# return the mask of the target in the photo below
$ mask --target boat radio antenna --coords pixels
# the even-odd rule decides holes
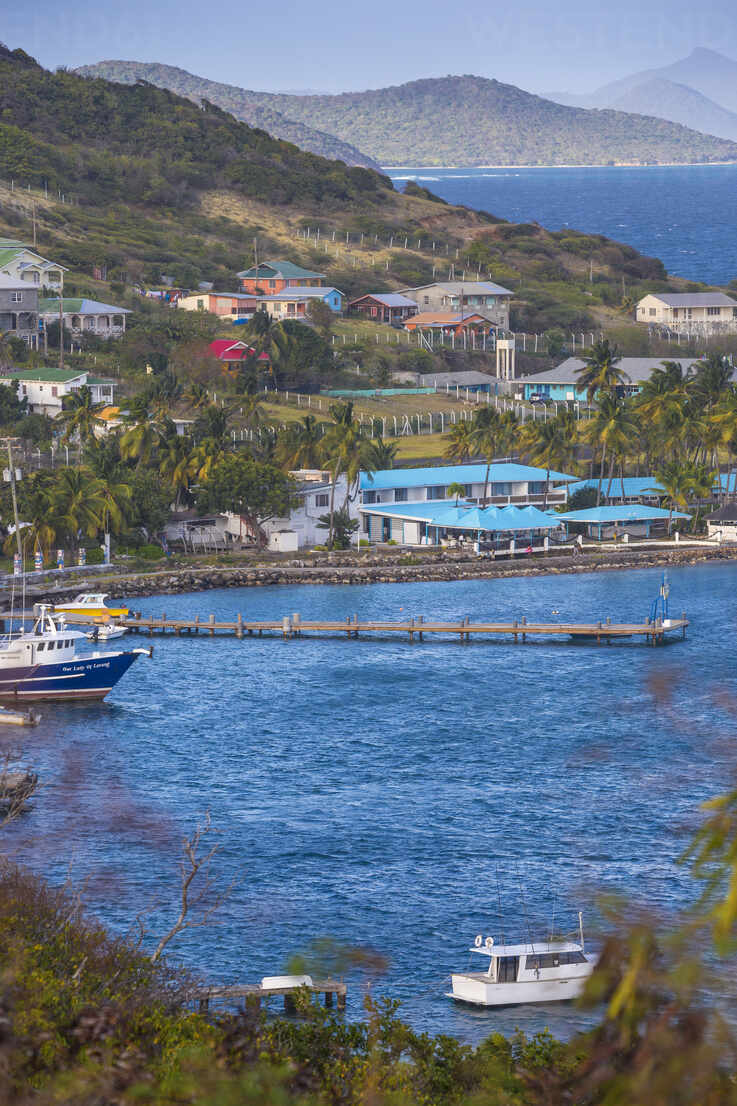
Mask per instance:
[[[498,871],[498,864],[496,867],[496,881],[498,901],[499,913],[501,944],[505,945],[504,934],[504,922],[502,908],[502,904]]]
[[[554,936],[555,926],[555,916],[557,901],[557,894],[554,892],[551,920],[550,932],[549,941],[552,942]]]
[[[532,935],[526,903],[526,898],[522,884],[520,871],[518,862],[515,862],[521,898],[522,899],[529,942],[534,954],[534,943]]]

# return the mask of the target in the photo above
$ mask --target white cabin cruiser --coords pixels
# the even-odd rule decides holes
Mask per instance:
[[[581,918],[579,913],[580,941],[554,940],[530,943],[496,945],[492,937],[477,936],[470,953],[489,958],[488,970],[451,973],[452,990],[447,996],[457,1000],[484,1007],[571,1000],[580,996],[595,965],[596,957],[585,954]]]

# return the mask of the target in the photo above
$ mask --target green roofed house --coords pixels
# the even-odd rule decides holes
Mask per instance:
[[[73,335],[92,334],[105,338],[121,336],[125,331],[126,316],[131,313],[130,310],[86,298],[65,298],[62,301],[64,325]],[[59,320],[59,299],[48,298],[39,300],[39,314],[41,331],[47,325]]]
[[[0,238],[0,274],[40,287],[62,289],[64,274],[67,270],[62,266],[45,258],[32,247],[23,241],[9,238]]]
[[[47,369],[13,370],[4,374],[0,379],[2,383],[13,381],[17,384],[19,398],[26,398],[30,412],[44,414],[54,418],[62,409],[64,397],[77,391],[86,385],[91,389],[93,404],[101,403],[112,404],[114,400],[114,388],[118,385],[113,381],[96,377],[86,371]]]
[[[325,274],[310,271],[291,262],[282,260],[269,263],[261,263],[237,274],[240,281],[241,291],[255,295],[271,295],[290,288],[315,288],[324,286]]]

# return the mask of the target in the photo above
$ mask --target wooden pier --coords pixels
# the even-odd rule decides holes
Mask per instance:
[[[543,623],[522,618],[509,622],[471,622],[468,617],[456,622],[426,619],[421,615],[399,621],[360,620],[358,615],[349,616],[343,621],[303,620],[298,612],[271,621],[251,621],[238,614],[235,620],[218,621],[213,613],[206,619],[169,618],[165,611],[159,616],[144,615],[133,611],[127,618],[115,619],[116,623],[135,633],[187,635],[234,635],[239,639],[267,635],[287,640],[313,635],[325,635],[350,639],[365,635],[385,637],[397,634],[407,636],[409,643],[422,642],[426,635],[438,635],[465,643],[485,637],[510,637],[516,644],[540,637],[564,637],[590,641],[600,644],[628,638],[641,638],[649,645],[661,645],[669,635],[679,634],[683,638],[689,624],[684,611],[680,618],[646,620],[640,623],[615,623],[610,619],[589,623]],[[85,624],[85,616],[67,615],[67,623]]]
[[[338,1011],[343,1012],[346,1007],[347,985],[343,982],[332,980],[324,980],[305,984],[285,986],[238,985],[211,986],[193,991],[190,998],[198,1003],[200,1013],[208,1012],[210,1001],[233,1003],[244,1001],[247,1007],[259,1008],[263,999],[282,996],[286,1015],[296,1013],[295,997],[302,989],[314,995],[323,995],[325,1008],[332,1008],[335,1000]]]

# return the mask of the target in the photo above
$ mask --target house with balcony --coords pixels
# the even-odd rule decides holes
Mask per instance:
[[[464,502],[473,505],[481,502],[486,492],[486,504],[497,506],[557,505],[567,502],[567,485],[578,480],[576,476],[514,462],[494,462],[488,469],[488,487],[487,482],[487,463],[482,462],[468,464],[383,470],[372,473],[361,472],[359,484],[361,506],[370,507],[408,503],[455,502],[455,495],[448,496],[448,487],[458,483],[465,489]]]
[[[433,283],[415,288],[402,288],[399,293],[417,303],[420,313],[448,313],[452,315],[478,314],[488,321],[497,329],[508,330],[510,323],[510,306],[513,293],[508,289],[488,281],[449,281]]]
[[[651,293],[639,301],[636,307],[635,317],[637,322],[642,323],[662,325],[676,330],[692,328],[699,330],[737,329],[737,300],[720,292],[678,294],[664,293]]]
[[[0,278],[0,333],[20,338],[30,346],[37,347],[39,318],[38,289],[34,286],[28,284],[16,277],[12,277],[2,274]]]
[[[44,257],[32,247],[22,241],[8,238],[0,238],[0,274],[20,280],[24,283],[61,290],[63,286],[64,274],[68,269]]]
[[[361,316],[375,322],[401,326],[409,317],[417,313],[418,307],[415,301],[397,293],[372,293],[360,297],[350,302],[347,309],[349,315]]]
[[[314,272],[289,261],[280,260],[268,263],[261,263],[237,274],[242,292],[258,296],[270,295],[292,288],[308,288],[323,287],[325,280],[325,274]]]
[[[69,298],[63,297],[61,303],[62,314],[64,327],[75,336],[93,334],[103,338],[119,337],[125,332],[126,316],[132,312],[127,309],[85,298]],[[41,331],[48,325],[59,321],[60,313],[60,302],[56,297],[39,300],[39,315]]]
[[[311,301],[316,300],[323,302],[336,314],[340,314],[343,308],[344,294],[336,288],[314,287],[300,287],[289,287],[272,295],[260,296],[257,300],[258,307],[278,319],[306,319],[309,315],[308,306]]]
[[[47,369],[13,370],[0,377],[0,382],[13,382],[17,385],[19,398],[26,398],[29,412],[47,415],[52,418],[61,413],[64,398],[78,391],[85,385],[91,389],[93,404],[104,403],[112,405],[114,401],[114,390],[117,385],[114,381],[96,377],[87,371]]]

